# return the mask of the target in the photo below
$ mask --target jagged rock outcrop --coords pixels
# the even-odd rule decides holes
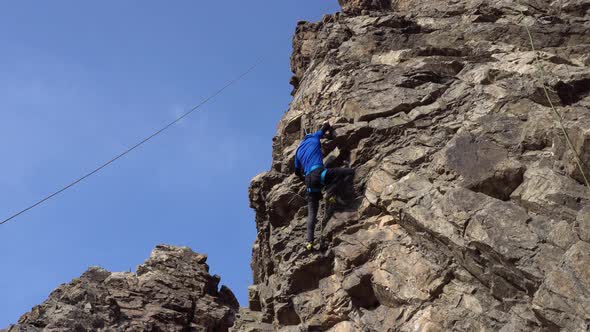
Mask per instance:
[[[229,288],[218,289],[219,277],[209,276],[205,257],[184,248],[158,246],[149,260],[134,273],[111,273],[97,267],[53,292],[47,301],[22,317],[9,331],[227,331],[314,331],[590,331],[590,189],[584,185],[583,173],[590,174],[590,4],[581,0],[538,1],[442,0],[339,0],[343,12],[325,16],[320,23],[299,22],[293,42],[292,68],[293,102],[278,126],[271,170],[252,179],[249,192],[251,205],[255,210],[258,236],[253,248],[252,267],[255,282],[249,289],[249,306],[237,312],[238,304]],[[302,132],[316,129],[326,120],[336,127],[336,139],[325,143],[333,167],[349,164],[356,169],[356,177],[339,188],[335,212],[315,232],[326,242],[323,250],[311,253],[304,250],[306,205],[304,185],[293,175],[293,157]],[[551,106],[555,105],[576,151],[569,148]],[[537,52],[532,52],[526,27],[530,28]],[[581,160],[583,171],[576,166],[575,155]]]
[[[296,28],[292,66],[293,101],[280,123],[273,145],[273,162],[271,170],[252,179],[249,198],[256,213],[257,240],[254,245],[252,263],[255,284],[250,288],[250,304],[238,326],[255,331],[589,331],[590,327],[590,193],[573,159],[576,152],[590,174],[590,4],[579,0],[548,1],[420,0],[339,0],[344,12],[326,16],[320,23],[301,22]],[[327,119],[336,126],[336,139],[325,144],[326,150],[338,149],[333,159],[333,167],[348,161],[357,171],[354,181],[343,188],[337,210],[323,227],[327,250],[309,255],[304,249],[306,205],[304,185],[293,175],[293,158],[302,131],[317,129]],[[549,103],[555,105],[577,151],[570,150]],[[525,26],[531,31],[538,54],[532,53]],[[547,84],[549,102],[541,86]]]
[[[160,245],[155,248],[148,260],[138,267],[136,273],[126,272],[112,273],[97,267],[92,267],[79,278],[56,289],[45,302],[21,317],[17,325],[9,327],[6,332],[65,331],[190,331],[216,332],[227,331],[233,324],[239,305],[231,290],[224,286],[218,291],[219,277],[208,275],[209,268],[206,262],[207,256],[195,253],[188,248]]]

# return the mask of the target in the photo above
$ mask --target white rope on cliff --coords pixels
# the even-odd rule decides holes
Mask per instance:
[[[532,34],[529,28],[525,22],[524,26],[528,35],[531,49],[535,55],[534,58],[535,63],[540,71],[542,88],[545,96],[549,104],[566,139],[568,146],[574,155],[574,159],[587,187],[590,188],[590,182],[586,176],[581,160],[568,134],[563,122],[563,118],[559,111],[555,107],[549,95],[548,90],[546,86],[545,73],[544,69],[541,64],[539,54],[534,46],[534,42]],[[521,8],[518,9],[523,17],[527,17],[526,16]],[[521,7],[524,7],[520,1],[518,2]]]

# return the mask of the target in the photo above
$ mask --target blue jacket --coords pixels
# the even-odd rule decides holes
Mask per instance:
[[[295,166],[296,172],[301,169],[306,176],[310,171],[312,167],[318,165],[323,167],[323,156],[321,150],[321,144],[320,139],[324,136],[325,132],[323,130],[319,130],[319,131],[313,134],[306,135],[300,144],[297,150],[295,158]]]

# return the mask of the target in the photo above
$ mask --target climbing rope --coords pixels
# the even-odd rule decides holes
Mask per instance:
[[[196,111],[201,107],[219,95],[231,86],[241,80],[251,72],[262,62],[262,58],[259,58],[256,62],[245,71],[230,81],[225,85],[188,111],[177,118],[152,134],[148,136],[131,147],[91,171],[80,177],[58,190],[44,197],[38,201],[5,219],[0,222],[0,226],[33,209],[47,201],[64,192],[81,182],[99,172],[106,167],[118,160],[162,133],[183,119]],[[323,11],[327,12],[328,10]]]
[[[308,123],[309,125],[308,116],[308,112],[304,112],[301,116],[301,130],[302,128],[301,135],[301,139],[305,138],[310,132],[308,129]]]
[[[240,74],[192,108],[183,114],[161,128],[124,151],[91,171],[73,181],[62,188],[50,194],[31,205],[23,209],[0,222],[0,226],[29,211],[69,189],[88,178],[99,172],[108,166],[159,135],[180,121],[198,110],[204,105],[222,93],[228,88],[240,81],[257,67],[260,63],[262,59],[260,59],[247,69],[247,70]]]
[[[532,34],[530,30],[525,23],[524,26],[528,35],[531,48],[535,56],[534,60],[540,72],[541,78],[542,87],[545,96],[551,108],[557,119],[559,125],[566,139],[568,146],[572,152],[576,163],[587,187],[590,188],[590,182],[586,176],[582,163],[578,154],[571,140],[563,123],[563,117],[556,108],[553,103],[549,95],[549,93],[545,83],[545,72],[543,67],[542,67],[539,54],[536,50]],[[527,17],[526,16],[521,8],[518,9],[523,17]],[[519,0],[519,6],[524,7]]]

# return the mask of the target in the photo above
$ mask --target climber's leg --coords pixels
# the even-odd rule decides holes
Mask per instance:
[[[308,195],[308,209],[307,232],[307,243],[313,243],[314,237],[314,233],[315,225],[317,221],[317,215],[319,207],[319,202],[321,198],[321,192],[309,192]]]
[[[348,177],[349,176],[353,176],[355,172],[355,170],[351,168],[331,168],[333,169],[328,169],[326,174],[325,177],[325,185],[332,185]]]

